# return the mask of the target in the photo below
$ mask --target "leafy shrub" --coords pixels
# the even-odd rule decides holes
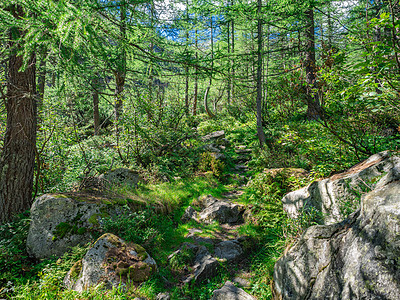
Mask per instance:
[[[110,217],[102,218],[100,225],[103,231],[106,232],[115,234],[125,240],[139,244],[145,247],[151,248],[159,244],[163,241],[163,237],[158,228],[159,223],[157,214],[149,208],[138,212],[132,212],[127,206],[121,214]]]
[[[201,156],[199,165],[199,169],[204,172],[206,172],[211,171],[215,177],[220,178],[222,175],[224,171],[225,165],[221,160],[217,159],[209,152],[204,152]]]

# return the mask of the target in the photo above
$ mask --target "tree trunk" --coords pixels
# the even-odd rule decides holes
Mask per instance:
[[[47,51],[46,49],[42,51],[42,54],[40,59],[39,70],[38,78],[37,83],[38,81],[37,92],[37,107],[39,112],[41,111],[43,104],[44,95],[45,87],[46,74],[47,72],[46,65],[47,55]]]
[[[316,120],[321,118],[322,114],[322,109],[319,100],[318,94],[315,90],[317,90],[315,72],[316,74],[315,43],[314,20],[314,14],[313,7],[306,11],[307,23],[306,33],[307,47],[305,58],[306,73],[307,91],[307,120]]]
[[[257,53],[257,97],[256,101],[257,111],[257,134],[259,141],[261,149],[266,142],[266,139],[262,124],[262,59],[263,61],[262,52],[263,48],[262,41],[263,38],[262,33],[262,29],[261,8],[262,5],[261,0],[258,0],[258,14],[257,35],[258,33],[257,42],[258,46]]]
[[[197,112],[198,94],[198,70],[197,66],[198,62],[198,41],[197,34],[197,30],[196,28],[195,35],[195,45],[196,51],[195,55],[196,59],[195,74],[194,94],[193,112],[193,116],[196,116]]]
[[[96,77],[93,81],[93,83],[94,89],[92,93],[93,105],[93,113],[94,131],[94,135],[98,135],[99,134],[100,124],[99,102],[99,91],[98,93],[99,83],[98,85],[99,79],[97,78]]]
[[[36,77],[35,73],[36,63],[36,57],[32,54],[25,71],[19,71],[23,64],[23,57],[19,55],[15,54],[19,47],[12,42],[16,37],[22,34],[19,30],[14,29],[10,36],[9,49],[14,47],[14,52],[10,55],[7,78],[7,90],[5,103],[7,114],[7,125],[4,139],[3,150],[0,161],[0,223],[6,222],[12,219],[13,216],[30,208],[32,201],[33,182],[35,158],[37,115],[35,98],[36,92]],[[13,11],[14,17],[19,18],[23,16],[23,11],[18,7],[14,7]]]
[[[114,94],[115,102],[115,115],[116,129],[117,135],[119,130],[118,124],[122,114],[123,110],[123,106],[122,93],[124,89],[125,80],[126,72],[126,53],[124,45],[120,45],[119,61],[117,63],[117,68],[115,72],[115,81],[116,85]],[[126,5],[124,0],[120,7],[120,24],[119,29],[122,40],[126,38]]]

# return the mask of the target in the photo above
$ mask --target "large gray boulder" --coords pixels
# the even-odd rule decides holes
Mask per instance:
[[[311,300],[328,299],[332,300],[349,299],[399,299],[400,291],[400,228],[400,181],[394,181],[362,196],[361,202],[361,208],[343,222],[330,225],[319,225],[308,228],[298,242],[276,263],[274,271],[274,288],[278,299],[307,299]],[[390,176],[398,176],[387,169],[380,169],[384,179]],[[382,164],[382,168],[387,164]]]
[[[224,286],[220,289],[214,290],[212,299],[210,300],[255,300],[256,298],[247,293],[242,289],[241,288],[237,288],[232,282],[228,281],[227,281]]]
[[[94,287],[101,285],[108,290],[113,287],[124,286],[140,283],[148,280],[150,276],[156,272],[157,268],[156,262],[149,255],[141,246],[135,244],[127,243],[118,237],[112,234],[103,234],[88,251],[82,260],[77,262],[68,273],[64,279],[64,283],[67,288],[81,292],[90,287]]]
[[[282,200],[284,209],[291,218],[296,218],[303,213],[303,209],[309,210],[313,208],[320,214],[322,224],[331,224],[342,221],[347,215],[346,211],[348,207],[344,204],[354,201],[353,206],[356,210],[361,195],[380,187],[400,178],[400,157],[388,151],[385,151],[374,155],[343,173],[335,175],[329,178],[313,182],[308,186],[290,193],[285,196]]]
[[[221,224],[229,223],[230,224],[234,224],[238,223],[243,222],[243,215],[245,210],[243,206],[229,202],[225,201],[217,201],[210,205],[200,212],[199,217],[199,221],[206,223],[211,223],[215,220]]]
[[[130,169],[124,168],[118,168],[116,169],[112,170],[105,173],[99,176],[100,181],[101,180],[106,180],[109,184],[114,185],[121,185],[128,186],[136,189],[139,181],[139,174],[136,172]]]
[[[91,231],[97,227],[100,218],[108,216],[116,208],[112,208],[108,200],[100,197],[79,194],[75,195],[51,194],[46,194],[37,198],[33,204],[31,210],[31,221],[27,239],[27,250],[30,255],[40,259],[55,256],[60,256],[72,247],[78,245],[86,244],[92,240]]]

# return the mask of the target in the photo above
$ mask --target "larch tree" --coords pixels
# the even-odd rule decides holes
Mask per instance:
[[[9,221],[14,215],[29,209],[32,202],[32,196],[35,158],[37,117],[36,97],[37,93],[36,86],[36,56],[34,52],[26,55],[26,61],[22,52],[24,32],[20,26],[22,19],[26,17],[28,13],[22,6],[16,4],[7,6],[0,5],[0,8],[2,16],[8,16],[11,21],[15,22],[13,26],[8,27],[8,37],[7,46],[10,51],[9,53],[7,77],[7,90],[4,98],[7,115],[7,119],[6,130],[3,142],[3,149],[0,160],[0,223]]]

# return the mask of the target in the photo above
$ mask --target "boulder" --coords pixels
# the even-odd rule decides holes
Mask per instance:
[[[379,186],[382,180],[389,181],[388,176],[397,176],[389,169],[385,169],[386,163],[379,168],[373,169],[367,172],[372,173],[380,171],[382,178],[377,180],[376,189],[362,196],[361,201],[361,208],[352,214],[344,221],[329,225],[319,225],[308,228],[298,242],[276,263],[274,271],[274,286],[276,299],[330,299],[334,300],[347,299],[399,299],[400,291],[400,244],[399,240],[400,230],[400,181],[394,181],[383,186]]]
[[[222,131],[216,131],[206,135],[201,138],[204,142],[213,141],[220,139],[221,139],[225,138],[225,134],[224,130],[220,130]]]
[[[200,212],[199,216],[199,220],[205,223],[212,223],[213,221],[217,221],[221,224],[229,223],[230,224],[235,224],[243,222],[244,207],[240,205],[228,202],[222,201],[217,201],[210,205]]]
[[[211,195],[207,195],[205,196],[201,196],[192,204],[199,206],[203,208],[205,208],[213,204],[219,200],[214,197]]]
[[[31,213],[30,217],[31,221],[27,239],[27,250],[30,255],[40,259],[47,258],[54,256],[60,256],[72,247],[78,245],[86,244],[92,240],[91,231],[98,227],[98,222],[101,217],[105,217],[119,208],[113,208],[108,205],[110,201],[104,198],[87,195],[78,194],[74,195],[54,194],[46,194],[37,198],[31,208]]]
[[[342,221],[347,215],[345,203],[355,202],[353,207],[357,208],[360,196],[376,188],[381,187],[390,182],[400,179],[400,157],[388,151],[385,151],[374,155],[344,172],[322,180],[316,181],[305,187],[287,194],[282,200],[284,209],[291,218],[296,218],[302,213],[303,209],[315,209],[320,215],[322,224],[331,224]]]
[[[228,281],[227,281],[224,286],[220,289],[214,290],[212,299],[210,300],[256,300],[256,298],[250,295],[240,288],[237,288],[232,282]]]
[[[156,300],[170,300],[171,298],[169,293],[159,293],[156,298]]]
[[[230,240],[226,241],[223,241],[216,245],[215,250],[215,255],[217,258],[229,261],[233,261],[239,258],[240,258],[243,253],[243,250],[240,244],[237,240]]]
[[[88,251],[82,260],[77,262],[68,273],[64,279],[64,283],[67,288],[81,292],[90,287],[94,287],[100,285],[107,289],[111,289],[112,287],[125,286],[146,281],[152,274],[156,272],[157,267],[156,263],[142,247],[135,244],[127,243],[115,235],[107,233],[101,236],[96,242]]]
[[[102,180],[104,179],[112,185],[120,185],[129,186],[134,188],[138,188],[137,187],[139,181],[139,177],[138,173],[132,170],[125,168],[117,168],[117,169],[109,171],[99,176],[99,179]]]
[[[185,211],[183,217],[182,215],[181,221],[184,223],[186,223],[193,219],[194,220],[198,219],[197,218],[197,213],[194,209],[193,207],[189,206]]]
[[[205,246],[201,246],[197,252],[195,259],[195,262],[193,268],[194,272],[192,278],[192,279],[195,283],[199,283],[214,276],[215,276],[219,266],[219,262],[214,258],[211,255]]]

